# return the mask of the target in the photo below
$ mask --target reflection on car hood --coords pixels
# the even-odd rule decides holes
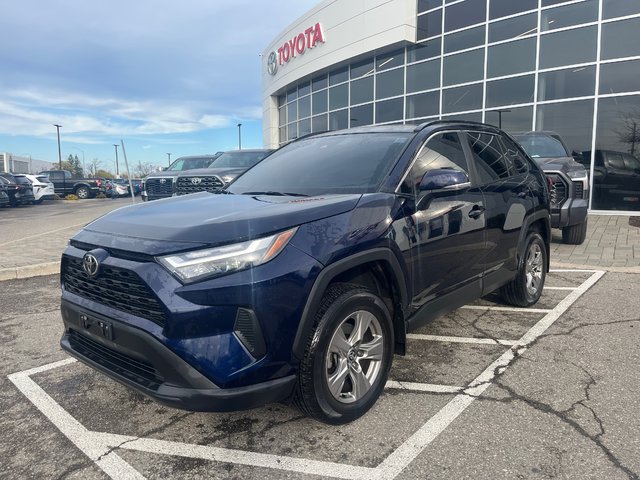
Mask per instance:
[[[229,167],[227,168],[223,167],[221,168],[209,168],[188,170],[180,172],[180,176],[206,176],[210,175],[223,176],[231,176],[236,177],[248,169],[244,168],[237,168]]]
[[[584,166],[576,161],[571,157],[555,157],[549,158],[535,157],[533,159],[540,168],[544,171],[558,171],[562,172],[586,170]]]
[[[202,192],[194,194],[130,206],[116,210],[87,225],[74,239],[91,244],[136,251],[136,244],[144,245],[144,240],[167,242],[167,253],[181,244],[181,249],[193,248],[194,244],[207,245],[216,245],[239,242],[252,238],[257,238],[289,228],[336,215],[352,210],[361,198],[360,194],[307,197],[227,195]],[[156,245],[156,255],[164,250]]]

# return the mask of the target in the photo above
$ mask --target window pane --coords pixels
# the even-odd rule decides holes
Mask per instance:
[[[531,105],[526,107],[522,107],[506,109],[501,109],[501,112],[495,111],[487,111],[485,117],[485,122],[498,127],[508,132],[527,132],[532,130],[533,108]]]
[[[533,102],[535,83],[535,79],[534,75],[527,75],[527,76],[504,79],[490,82],[487,83],[486,106],[490,108],[500,106],[526,103]]]
[[[312,111],[314,115],[319,113],[323,113],[327,111],[328,102],[327,95],[327,91],[325,90],[312,94]]]
[[[434,91],[415,95],[407,96],[406,101],[406,119],[439,115],[439,103],[440,95],[438,91]]]
[[[443,91],[443,113],[448,113],[478,109],[482,108],[482,84],[476,84],[467,86],[448,89]]]
[[[593,22],[598,19],[598,0],[587,0],[578,3],[544,10],[542,11],[541,26],[542,31],[553,30],[580,24]]]
[[[447,32],[483,22],[486,20],[486,0],[467,0],[460,3],[445,7],[445,31]]]
[[[297,120],[297,102],[293,102],[287,105],[287,120],[288,122],[292,122]]]
[[[488,76],[489,78],[514,74],[535,70],[536,60],[536,38],[529,38],[489,47],[488,52]]]
[[[376,99],[386,98],[403,94],[404,86],[404,69],[400,68],[392,71],[381,73],[376,76]]]
[[[348,67],[345,67],[332,72],[329,75],[329,85],[335,85],[347,81],[349,78],[349,71]]]
[[[369,125],[373,124],[373,104],[360,105],[362,106],[352,107],[350,110],[350,126],[353,127]]]
[[[475,113],[459,114],[442,115],[442,120],[446,120],[467,121],[480,122],[482,121],[482,114],[479,112],[473,112]]]
[[[594,61],[596,60],[596,54],[597,26],[587,27],[549,34],[541,36],[540,53],[540,68],[548,68]]]
[[[350,101],[352,105],[369,102],[373,100],[374,79],[373,76],[371,76],[350,82],[351,94],[351,99]]]
[[[640,91],[640,60],[631,61],[607,64],[602,64],[600,72],[600,93],[605,94],[627,92]]]
[[[312,119],[308,118],[298,122],[298,129],[299,137],[306,135],[310,133],[311,133],[311,120]]]
[[[467,135],[479,177],[482,184],[490,183],[497,180],[507,178],[510,176],[509,168],[504,156],[498,136],[473,132],[468,132]]]
[[[310,82],[305,82],[307,83],[301,84],[298,87],[298,93],[299,97],[307,95],[311,92],[311,87]]]
[[[311,96],[307,94],[307,96],[299,98],[298,103],[298,117],[301,118],[307,117],[311,115]]]
[[[472,51],[445,57],[444,60],[444,74],[443,81],[445,86],[450,85],[470,82],[483,79],[484,74],[484,48]]]
[[[312,80],[312,89],[314,92],[320,90],[324,88],[327,88],[328,84],[327,75],[322,75]]]
[[[287,130],[286,126],[279,128],[279,143],[282,144],[286,142],[287,140]]]
[[[327,125],[328,118],[326,114],[322,115],[316,116],[312,118],[312,131],[315,132],[320,132],[328,130]]]
[[[621,58],[640,55],[640,41],[638,41],[638,33],[640,30],[640,18],[636,18],[604,24],[602,25],[602,59],[606,59]]]
[[[426,59],[440,56],[441,52],[441,38],[439,37],[416,45],[409,46],[407,49],[407,62],[409,63]]]
[[[529,172],[529,165],[527,161],[517,146],[514,141],[513,141],[505,135],[501,135],[500,138],[502,145],[506,148],[505,155],[508,160],[513,171],[521,174]]]
[[[330,110],[333,110],[346,107],[348,104],[349,84],[342,84],[337,86],[329,88],[329,104]]]
[[[279,126],[284,126],[287,122],[286,106],[284,106],[279,108]]]
[[[287,138],[289,141],[292,140],[296,139],[298,137],[297,132],[297,123],[292,123],[288,125],[288,134]]]
[[[436,8],[442,6],[442,0],[418,0],[418,13],[421,13],[431,9]]]
[[[285,95],[282,95],[278,96],[278,105],[279,107],[283,106],[286,102],[286,97]]]
[[[627,0],[606,0],[603,4],[603,18],[608,19],[640,13],[640,2]]]
[[[558,133],[562,138],[570,150],[579,152],[591,149],[594,100],[579,100],[581,101],[565,102],[538,106],[537,115],[536,130],[552,131]]]
[[[417,40],[421,40],[430,37],[440,35],[442,32],[442,9],[418,17],[417,22]]]
[[[445,53],[451,53],[456,51],[463,50],[484,44],[485,40],[485,25],[446,35],[445,38]]]
[[[491,0],[490,5],[490,19],[493,19],[526,11],[536,9],[538,5],[538,0]]]
[[[375,106],[376,115],[375,120],[376,123],[384,123],[403,119],[403,99],[399,98],[381,102],[377,102]]]
[[[440,59],[430,61],[411,65],[407,67],[406,80],[408,93],[436,88],[438,88],[440,83]]]
[[[351,79],[356,79],[365,76],[372,75],[374,72],[374,66],[373,59],[368,59],[361,62],[355,63],[351,65]]]
[[[297,90],[298,89],[294,88],[290,90],[289,90],[286,95],[287,97],[287,102],[291,102],[295,100],[297,97]]]
[[[491,23],[489,27],[489,41],[490,43],[537,33],[537,13],[532,13],[522,16],[508,19],[497,22]]]
[[[329,130],[339,130],[348,128],[349,124],[348,119],[348,109],[344,109],[342,110],[330,113],[329,118]]]
[[[619,210],[640,211],[640,182],[637,171],[631,168],[636,166],[640,155],[640,101],[640,95],[613,98],[601,99],[599,103],[597,131],[596,138],[596,155],[594,169],[594,187],[592,208],[606,210]]]
[[[595,87],[596,66],[590,67],[582,67],[543,73],[539,74],[538,99],[539,101],[594,95]]]
[[[377,71],[387,70],[388,69],[399,66],[404,64],[404,49],[400,49],[390,53],[382,55],[376,56],[376,67]]]

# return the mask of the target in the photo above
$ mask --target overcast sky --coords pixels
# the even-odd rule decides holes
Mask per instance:
[[[57,147],[54,123],[61,124],[62,157],[84,150],[87,161],[96,157],[113,170],[114,144],[124,139],[129,160],[165,164],[168,151],[175,157],[186,154],[208,153],[237,147],[237,123],[242,123],[243,147],[262,147],[260,53],[285,27],[316,4],[319,0],[180,0],[91,1],[75,0],[6,0],[0,5],[0,151],[57,162]]]

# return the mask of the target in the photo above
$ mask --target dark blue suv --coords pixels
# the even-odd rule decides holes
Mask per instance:
[[[404,354],[406,333],[432,319],[499,288],[506,302],[523,307],[534,304],[541,294],[547,270],[550,234],[548,188],[541,170],[509,136],[494,127],[475,123],[434,122],[418,126],[381,126],[310,135],[282,147],[218,193],[201,193],[123,208],[90,223],[72,239],[61,260],[62,312],[65,328],[61,347],[83,362],[165,405],[197,411],[222,411],[249,408],[271,402],[293,400],[307,415],[337,425],[358,418],[374,404],[384,387],[394,354]]]

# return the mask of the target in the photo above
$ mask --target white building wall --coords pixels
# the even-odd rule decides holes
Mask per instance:
[[[24,156],[16,155],[6,152],[4,153],[0,153],[0,171],[14,173],[38,174],[41,171],[51,169],[53,163]]]
[[[263,112],[263,143],[266,148],[278,148],[278,116],[276,95],[286,86],[340,62],[350,60],[356,57],[399,42],[416,42],[417,1],[413,0],[325,0],[285,29],[264,51],[262,57]],[[275,75],[270,75],[267,70],[268,56],[288,41],[317,23],[322,26],[325,42],[293,58],[284,65],[279,65]]]

